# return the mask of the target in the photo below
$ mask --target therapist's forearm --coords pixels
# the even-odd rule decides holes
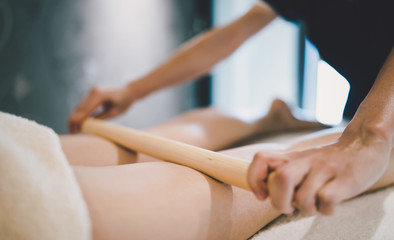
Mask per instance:
[[[389,159],[391,159],[388,163],[386,171],[383,175],[369,190],[385,186],[394,182],[394,110],[394,48],[393,48],[379,74],[373,87],[359,108],[354,118],[351,122],[346,130],[348,135],[361,135],[365,144],[372,144],[376,142],[382,143],[388,149]],[[371,159],[371,165],[375,159]]]
[[[367,190],[384,186],[394,181],[393,149],[394,133],[394,51],[392,51],[381,70],[371,90],[360,106],[355,116],[345,129],[339,139],[330,144],[314,148],[282,154],[268,154],[262,151],[256,154],[248,172],[248,181],[256,196],[263,201],[268,195],[274,207],[284,213],[292,213],[296,207],[309,216],[319,212],[326,215],[334,214],[336,205]]]
[[[355,133],[361,134],[361,136],[367,145],[368,141],[376,138],[386,142],[389,147],[393,147],[394,139],[394,48],[388,57],[379,74],[372,88],[367,96],[360,106],[355,116],[344,132],[351,135]]]
[[[276,17],[275,13],[267,6],[262,4],[257,4],[242,17],[227,25],[207,32],[202,34],[183,45],[173,56],[151,72],[139,79],[130,83],[128,87],[132,88],[137,98],[141,98],[157,90],[170,86],[180,84],[209,72],[210,69],[217,63],[228,56],[237,49],[240,45],[270,22]]]

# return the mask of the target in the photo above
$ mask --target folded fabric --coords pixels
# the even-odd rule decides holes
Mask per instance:
[[[60,144],[58,136],[50,129],[27,119],[0,112],[0,239],[59,240],[84,240],[91,239],[91,225],[88,210],[80,189],[72,170],[65,157]]]

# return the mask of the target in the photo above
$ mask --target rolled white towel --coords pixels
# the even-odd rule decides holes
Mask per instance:
[[[0,112],[0,239],[59,240],[79,240],[91,239],[91,225],[88,210],[75,176],[62,151],[59,139],[53,130],[26,119],[9,114]]]

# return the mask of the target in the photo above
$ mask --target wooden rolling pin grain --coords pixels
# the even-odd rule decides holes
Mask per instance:
[[[98,119],[89,118],[83,123],[82,128],[83,133],[98,135],[134,151],[143,153],[147,155],[167,161],[190,167],[206,174],[218,180],[250,191],[247,181],[247,172],[249,163],[241,159],[229,156],[190,145],[137,130],[135,130],[117,125]]]

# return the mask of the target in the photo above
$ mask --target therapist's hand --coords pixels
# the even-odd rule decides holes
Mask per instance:
[[[131,105],[135,101],[131,88],[127,87],[117,88],[101,88],[95,87],[90,90],[88,95],[79,103],[75,109],[71,114],[68,120],[68,127],[70,132],[73,133],[80,131],[81,125],[84,120],[95,112],[96,117],[104,119],[112,118],[126,111]],[[101,110],[98,112],[96,111]]]
[[[318,148],[283,154],[275,154],[260,152],[256,154],[248,172],[248,181],[250,186],[258,199],[263,200],[269,197],[273,206],[283,213],[289,214],[298,209],[307,215],[313,215],[319,212],[325,215],[331,215],[334,211],[336,204],[355,196],[366,190],[382,176],[389,162],[391,148],[385,139],[374,137],[363,138],[351,135],[349,136],[342,136],[337,142]]]

